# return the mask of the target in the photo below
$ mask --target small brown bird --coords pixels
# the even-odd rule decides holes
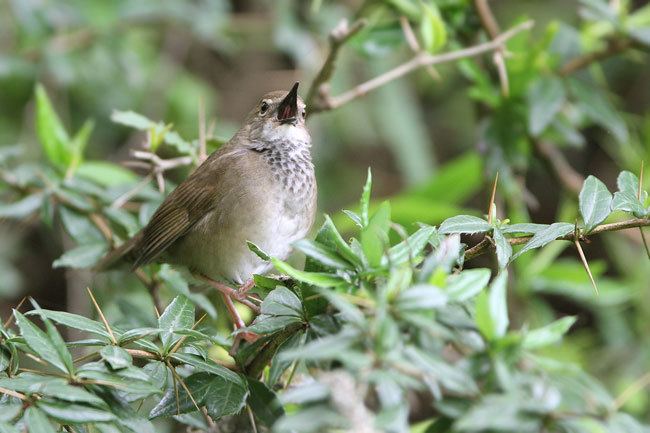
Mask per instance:
[[[246,117],[244,125],[229,141],[211,155],[165,199],[148,224],[135,236],[103,259],[97,267],[103,270],[123,258],[133,262],[133,268],[152,262],[165,262],[184,266],[222,292],[224,299],[237,327],[244,326],[233,305],[232,298],[256,308],[244,295],[252,285],[252,275],[268,272],[272,266],[248,250],[247,241],[251,241],[273,257],[286,258],[291,250],[291,244],[307,234],[314,220],[316,208],[316,184],[310,151],[311,139],[305,125],[305,103],[297,96],[298,82],[288,91],[276,91],[266,94]],[[242,286],[238,290],[231,289],[232,282]]]

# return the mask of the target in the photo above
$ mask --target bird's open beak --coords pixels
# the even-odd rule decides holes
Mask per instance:
[[[282,123],[292,123],[296,121],[298,108],[297,105],[297,93],[299,82],[296,82],[292,88],[286,96],[278,106],[278,112],[277,116],[278,120]]]

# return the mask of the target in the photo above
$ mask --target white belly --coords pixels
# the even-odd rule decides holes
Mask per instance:
[[[261,274],[269,271],[272,265],[263,261],[248,249],[247,241],[253,242],[263,251],[273,257],[284,259],[291,253],[291,244],[307,235],[312,219],[305,211],[309,204],[305,202],[302,211],[292,212],[282,200],[258,200],[254,203],[246,199],[235,202],[227,211],[219,209],[209,214],[172,248],[173,261],[188,266],[192,271],[199,272],[213,279],[224,279],[240,284],[251,278],[253,274]]]

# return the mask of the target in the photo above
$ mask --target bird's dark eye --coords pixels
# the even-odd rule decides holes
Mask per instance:
[[[263,101],[260,106],[260,112],[261,114],[265,114],[267,112],[269,108],[269,104],[265,101]]]
[[[301,114],[303,119],[306,117],[306,110],[302,110]]]

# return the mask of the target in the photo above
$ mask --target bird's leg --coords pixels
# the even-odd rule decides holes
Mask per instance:
[[[200,278],[219,291],[222,295],[227,310],[235,326],[238,330],[246,326],[235,306],[233,300],[234,299],[252,309],[256,314],[260,314],[260,307],[254,304],[238,291],[224,284],[200,274]],[[233,350],[237,347],[241,338],[251,342],[255,341],[258,337],[256,334],[249,332],[243,332],[236,335]]]
[[[244,291],[243,293],[239,290],[234,289],[224,284],[202,275],[199,277],[216,289],[220,292],[228,296],[232,299],[234,299],[253,310],[256,314],[260,314],[260,307],[247,299]],[[247,290],[251,289],[249,287]]]
[[[246,294],[247,296],[248,291],[252,289],[255,285],[254,279],[251,278],[238,288],[238,292],[241,296],[245,297]]]

